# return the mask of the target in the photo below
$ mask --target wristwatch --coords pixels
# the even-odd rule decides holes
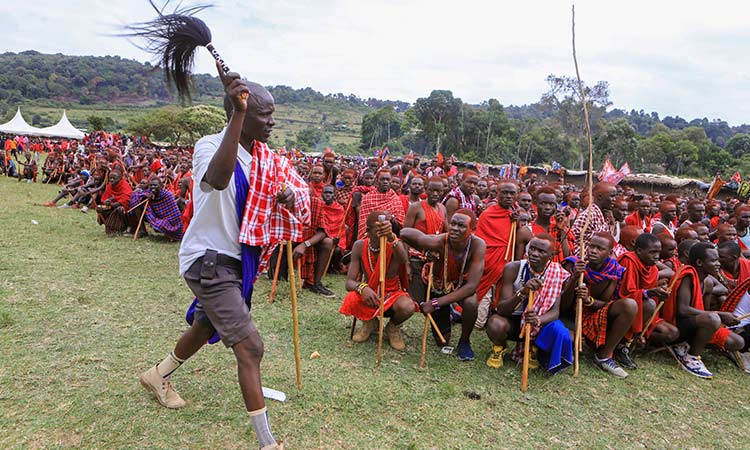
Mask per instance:
[[[311,247],[311,243],[310,242],[306,240],[307,241],[304,241],[305,248],[306,246],[307,248]]]

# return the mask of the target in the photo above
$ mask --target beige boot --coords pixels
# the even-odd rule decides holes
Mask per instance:
[[[283,441],[277,441],[277,443],[275,444],[268,445],[261,448],[261,450],[284,450],[284,445]]]
[[[395,324],[390,320],[385,327],[384,331],[388,339],[390,345],[393,349],[401,351],[405,349],[405,343],[400,333],[400,326]]]
[[[184,407],[186,403],[179,395],[171,385],[170,381],[163,378],[158,372],[155,366],[140,375],[140,383],[147,389],[153,393],[160,404],[168,408],[177,409]]]
[[[363,321],[362,325],[358,331],[352,336],[352,340],[359,343],[367,341],[372,333],[378,328],[378,319],[373,319],[368,321]]]

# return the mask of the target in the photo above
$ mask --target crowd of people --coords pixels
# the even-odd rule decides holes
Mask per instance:
[[[290,255],[307,291],[325,297],[337,297],[323,282],[327,273],[344,274],[346,292],[338,312],[353,317],[349,339],[364,346],[381,326],[385,340],[397,352],[408,347],[399,330],[415,313],[429,317],[434,343],[463,362],[476,359],[471,340],[487,338],[492,345],[485,366],[500,369],[514,340],[510,359],[553,374],[573,365],[579,336],[592,350],[592,364],[615,378],[626,378],[637,366],[635,355],[649,347],[667,349],[687,373],[706,379],[714,377],[701,358],[706,351],[722,351],[745,373],[750,373],[750,205],[734,197],[723,200],[691,198],[679,194],[639,193],[632,188],[600,181],[589,192],[559,179],[544,179],[534,173],[505,178],[470,163],[459,167],[452,158],[393,157],[344,158],[329,150],[314,159],[293,151],[271,151],[265,143],[273,126],[273,99],[261,86],[222,76],[231,103],[226,130],[199,140],[194,148],[158,148],[144,139],[97,131],[81,141],[51,141],[4,135],[3,173],[23,180],[58,185],[59,191],[45,206],[94,212],[107,235],[157,233],[172,241],[180,241],[180,271],[195,297],[185,316],[191,324],[165,359],[140,375],[140,382],[168,409],[187,405],[168,380],[174,372],[206,343],[221,341],[235,352],[245,405],[262,448],[281,448],[271,432],[259,377],[264,345],[250,315],[253,285],[259,273],[285,280],[294,273],[287,263]],[[253,90],[251,110],[243,91]],[[284,242],[291,242],[291,255],[284,254]],[[460,337],[452,339],[454,324]]]
[[[631,188],[602,182],[595,184],[590,207],[586,193],[563,180],[541,181],[535,173],[518,180],[479,175],[472,164],[459,169],[452,159],[422,159],[412,154],[386,161],[378,157],[348,159],[327,150],[320,158],[299,157],[297,152],[276,152],[277,157],[288,158],[309,189],[310,219],[293,246],[293,259],[298,262],[304,289],[327,298],[337,295],[322,282],[327,273],[346,274],[347,294],[339,311],[362,322],[351,338],[363,343],[378,329],[380,236],[387,236],[385,336],[393,349],[402,350],[406,347],[399,327],[415,313],[430,313],[436,324],[432,332],[437,345],[448,346],[453,324],[460,323],[460,334],[455,349],[460,360],[474,360],[471,333],[483,330],[493,345],[486,365],[501,368],[509,341],[516,341],[525,323],[531,326],[532,351],[531,368],[541,366],[554,373],[572,364],[571,328],[577,298],[583,299],[583,336],[594,352],[593,364],[619,379],[637,367],[633,354],[647,345],[666,346],[685,370],[704,379],[713,376],[700,359],[707,347],[726,353],[741,368],[749,373],[750,305],[746,280],[750,279],[750,207],[735,198],[726,201],[693,199],[675,194],[640,194]],[[96,132],[81,142],[4,137],[4,172],[24,180],[60,185],[59,193],[45,205],[94,211],[106,234],[148,234],[147,228],[177,242],[190,225],[193,209],[192,148],[157,148],[143,138],[122,137],[114,133]],[[270,259],[268,277],[287,278],[286,258],[280,245]],[[525,311],[531,291],[535,292],[533,309]],[[521,346],[516,345],[511,358],[519,360]],[[41,165],[42,178],[37,180],[37,167]]]

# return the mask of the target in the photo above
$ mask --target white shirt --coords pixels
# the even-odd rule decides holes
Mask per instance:
[[[239,222],[236,209],[236,192],[233,174],[226,189],[219,191],[202,181],[211,160],[218,149],[225,133],[226,129],[218,134],[203,137],[196,144],[194,148],[192,173],[194,182],[192,197],[194,214],[187,231],[182,240],[179,251],[179,269],[181,277],[198,258],[204,255],[207,249],[212,249],[222,254],[241,260],[241,247],[238,241],[239,233]],[[252,157],[240,144],[237,157],[246,178],[249,174]]]

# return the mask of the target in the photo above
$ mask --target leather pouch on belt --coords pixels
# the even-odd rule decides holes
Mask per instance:
[[[202,262],[200,273],[201,279],[206,279],[210,280],[216,277],[216,270],[218,254],[217,250],[208,249],[203,257]]]

